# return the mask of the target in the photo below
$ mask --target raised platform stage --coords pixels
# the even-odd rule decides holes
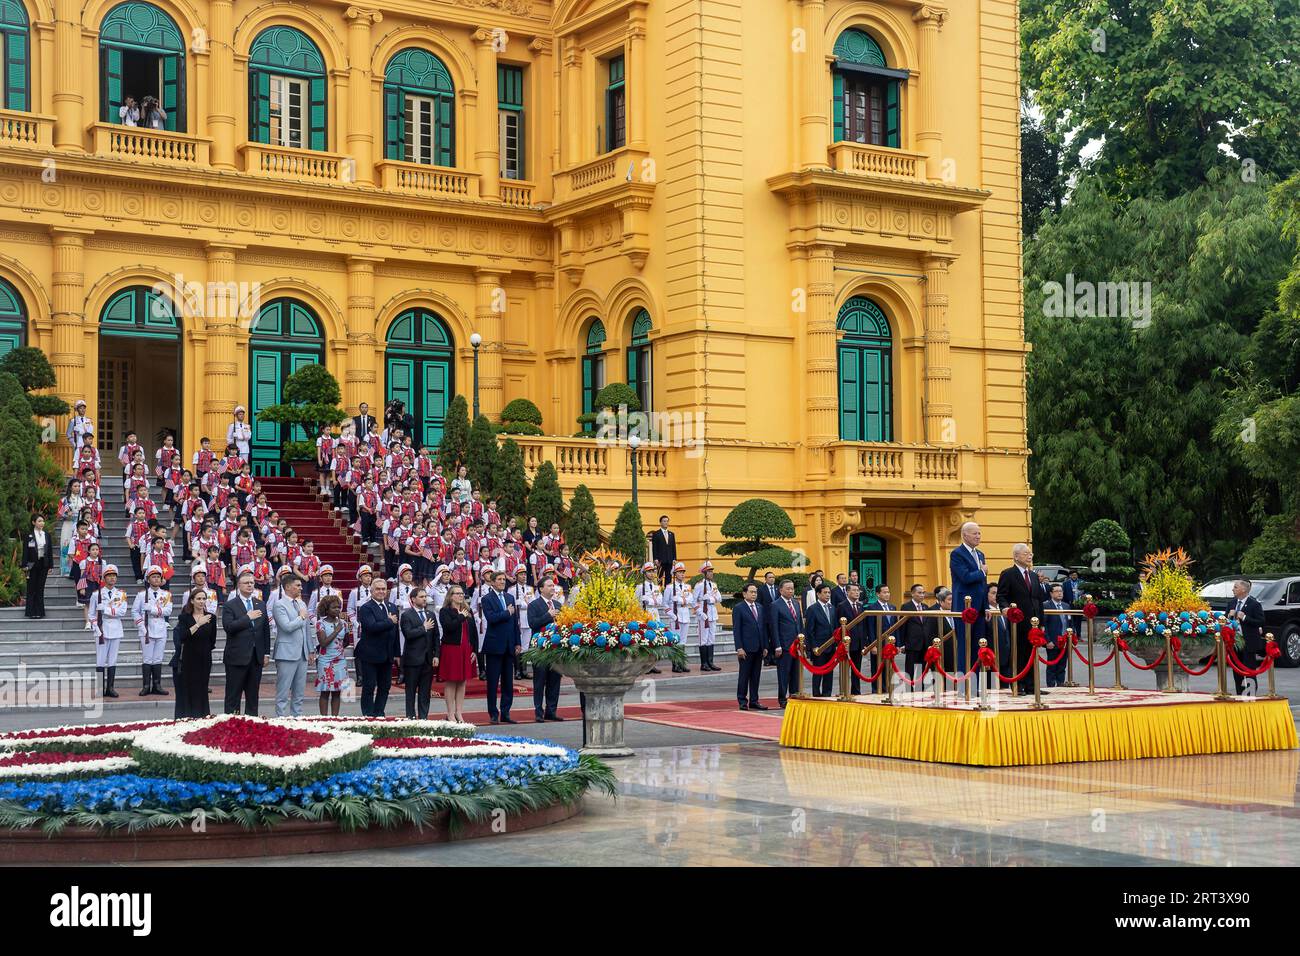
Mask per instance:
[[[788,747],[974,766],[1012,766],[1291,749],[1298,747],[1295,724],[1286,698],[1233,698],[1217,701],[1212,694],[1100,689],[1093,695],[1081,688],[1055,688],[1042,699],[1047,708],[1035,711],[1032,696],[1012,697],[1005,690],[990,697],[992,709],[978,710],[977,702],[949,692],[937,708],[933,693],[895,696],[892,706],[883,695],[865,695],[842,701],[836,698],[793,698],[788,701],[779,742]]]

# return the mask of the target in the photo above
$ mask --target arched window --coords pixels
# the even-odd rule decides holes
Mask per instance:
[[[279,475],[283,442],[291,440],[296,441],[315,440],[316,436],[307,436],[300,426],[287,427],[277,423],[259,421],[258,414],[264,407],[281,402],[284,381],[304,365],[324,363],[324,345],[320,324],[314,311],[302,302],[289,298],[277,298],[262,306],[252,327],[249,348],[250,391],[248,404],[252,429],[250,452],[254,475]]]
[[[875,600],[874,590],[878,585],[887,583],[887,563],[885,542],[879,537],[863,532],[851,535],[850,544],[849,569],[858,571],[859,583],[864,590],[865,600],[870,601]]]
[[[101,334],[120,335],[178,340],[180,332],[172,299],[144,286],[135,286],[123,290],[112,296],[105,305],[101,314]]]
[[[0,102],[7,110],[28,111],[30,107],[30,56],[29,23],[26,12],[20,0],[0,0]]]
[[[454,342],[445,321],[438,314],[423,308],[414,308],[401,313],[390,325],[386,338],[386,404],[394,399],[401,400],[416,422],[415,443],[436,447],[442,437],[449,403],[454,394],[453,371]]]
[[[250,139],[256,142],[279,146],[323,151],[327,149],[327,91],[324,59],[315,44],[302,31],[286,26],[275,26],[262,31],[252,43],[249,61],[250,93]]]
[[[606,337],[606,331],[602,321],[597,318],[593,318],[587,332],[585,353],[582,357],[582,411],[584,415],[595,413],[595,397],[605,385],[605,357],[603,353]],[[589,423],[585,426],[587,431],[594,431],[594,424]]]
[[[454,86],[449,71],[437,57],[423,49],[409,48],[396,53],[386,66],[384,88],[385,120],[385,157],[391,159],[422,164],[455,167],[454,120]]]
[[[174,131],[185,131],[185,40],[175,22],[162,10],[150,4],[132,0],[110,9],[100,26],[102,122],[118,124],[124,121],[122,110],[128,98],[134,100],[139,109],[138,126],[151,126],[143,108],[146,98],[155,98],[165,114],[163,128]]]
[[[888,319],[878,305],[868,297],[852,297],[840,309],[837,326],[843,333],[838,345],[840,432],[841,441],[893,442],[892,415],[892,338]]]
[[[18,291],[7,281],[0,277],[0,357],[17,348],[23,347],[26,343],[27,316],[24,302]]]
[[[833,142],[843,141],[897,148],[900,144],[900,86],[908,77],[907,71],[890,68],[878,43],[865,31],[851,27],[841,33],[833,48]]]
[[[647,412],[651,410],[652,388],[651,355],[649,336],[652,326],[652,322],[649,312],[644,309],[639,309],[632,318],[631,334],[627,356],[627,382],[637,394],[641,404],[641,410]]]

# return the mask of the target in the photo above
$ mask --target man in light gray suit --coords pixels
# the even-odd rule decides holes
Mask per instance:
[[[276,717],[301,716],[307,671],[314,644],[310,619],[305,602],[301,600],[302,579],[296,576],[289,576],[284,579],[284,597],[276,601],[273,612],[276,629],[276,638],[273,656],[276,663]]]

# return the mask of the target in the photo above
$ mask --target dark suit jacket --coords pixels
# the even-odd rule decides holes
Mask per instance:
[[[1039,617],[1041,626],[1044,618],[1042,612],[1044,604],[1049,596],[1044,585],[1039,581],[1036,571],[1029,569],[1030,585],[1026,585],[1022,569],[1014,565],[1002,571],[998,583],[998,605],[1005,610],[1013,602],[1024,614],[1024,621],[1018,627],[1018,633],[1026,634],[1033,616]]]
[[[950,572],[952,580],[953,598],[953,609],[959,618],[965,606],[965,596],[971,596],[971,607],[983,612],[987,606],[987,580],[985,574],[981,571],[964,544],[960,544],[950,552]],[[973,647],[975,638],[982,635],[982,624],[976,624],[973,628]],[[980,549],[975,550],[987,567],[987,560]],[[984,621],[981,613],[980,622]]]
[[[757,583],[757,602],[765,608],[775,600],[779,599],[779,585],[773,584],[772,588],[774,593],[768,591],[768,586],[763,582]]]
[[[358,438],[366,437],[372,432],[376,430],[376,418],[372,415],[363,416],[369,428],[363,431],[363,417],[359,415],[352,418],[355,429],[355,433]]]
[[[1045,614],[1043,626],[1048,643],[1056,643],[1064,634],[1067,627],[1071,626],[1071,619],[1065,616],[1053,614],[1049,615]],[[1050,598],[1043,604],[1046,611],[1050,605]],[[1069,601],[1061,601],[1068,608]]]
[[[359,606],[357,610],[359,637],[355,651],[355,659],[369,663],[380,663],[394,660],[400,656],[399,625],[387,619],[389,614],[398,615],[399,608],[389,601],[381,604],[372,599]]]
[[[252,598],[254,609],[263,612],[256,620],[250,618],[244,606],[242,597],[236,592],[222,606],[222,628],[226,636],[222,660],[224,664],[247,665],[255,662],[260,663],[270,652],[270,640],[269,617],[264,603],[258,595]]]
[[[53,557],[52,544],[53,536],[49,530],[45,530],[45,547],[39,555],[35,542],[34,528],[27,533],[24,546],[23,566],[29,568],[35,565],[39,559],[47,569],[53,566]]]
[[[778,595],[777,600],[766,606],[766,622],[773,649],[779,647],[785,652],[789,652],[799,634],[804,632],[804,608],[797,595],[790,601],[794,608],[794,616],[792,617],[785,601]]]
[[[771,647],[771,640],[764,622],[763,607],[755,602],[752,613],[748,602],[741,600],[732,609],[732,626],[734,643],[737,649],[743,649],[747,655],[761,653]]]
[[[518,608],[509,596],[492,588],[479,602],[487,627],[483,642],[483,653],[512,655],[520,645],[521,639]]]
[[[839,619],[833,607],[827,607],[830,617],[829,621],[819,601],[807,609],[805,616],[805,634],[807,653],[813,663],[824,664],[829,660],[834,649],[833,646],[819,655],[815,653],[816,648],[828,640],[839,625]]]
[[[832,585],[831,590],[831,602],[833,606],[839,606],[840,604],[847,603],[848,598],[846,589],[842,588],[838,585]]]
[[[887,616],[873,616],[867,619],[868,627],[866,633],[866,639],[868,643],[884,633],[896,620],[895,614]],[[897,645],[901,647],[903,642],[903,631],[901,627],[889,635],[894,637]],[[881,610],[885,609],[879,600],[873,600],[866,608],[873,610]],[[895,609],[891,602],[890,608]]]
[[[652,558],[655,563],[661,565],[674,563],[677,559],[677,555],[675,533],[670,529],[667,533],[667,542],[662,529],[656,529],[652,536]]]
[[[856,655],[860,654],[865,646],[871,639],[867,636],[872,619],[868,617],[850,628],[850,652]],[[838,626],[839,618],[843,618],[851,622],[868,606],[859,600],[856,613],[851,604],[846,600],[835,605],[835,614]]]
[[[439,612],[439,624],[442,635],[441,640],[441,646],[458,646],[462,643],[461,632],[464,624],[468,623],[468,636],[472,653],[478,653],[477,621],[473,615],[463,618],[449,605],[445,605]]]
[[[902,635],[897,644],[904,646],[907,652],[913,654],[923,654],[932,637],[930,623],[930,619],[922,617],[907,617],[900,631]],[[914,606],[910,600],[901,605],[902,610],[912,610]],[[922,609],[926,609],[922,602]]]
[[[437,626],[427,630],[420,621],[418,611],[412,607],[404,611],[399,617],[399,627],[406,641],[401,653],[402,667],[415,667],[432,663],[432,659],[439,656],[440,644]],[[426,607],[425,613],[428,621],[436,621],[436,614]]]
[[[1239,628],[1244,638],[1246,652],[1263,653],[1265,649],[1265,642],[1263,636],[1263,626],[1265,622],[1265,616],[1262,606],[1258,600],[1252,596],[1248,595],[1243,606],[1241,616],[1237,619]],[[1234,603],[1229,606],[1229,610],[1235,608],[1235,598]]]
[[[531,635],[538,635],[550,624],[554,622],[554,613],[545,598],[539,596],[527,605],[527,620]]]

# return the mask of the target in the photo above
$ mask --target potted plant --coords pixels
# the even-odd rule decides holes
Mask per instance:
[[[684,664],[685,656],[679,636],[642,608],[636,596],[634,566],[627,557],[606,548],[584,554],[581,561],[589,577],[575,586],[578,592],[573,604],[556,613],[555,621],[539,634],[534,634],[523,659],[535,666],[546,666],[572,678],[586,700],[584,752],[608,757],[629,756],[634,752],[624,742],[624,696],[637,679],[662,659]]]
[[[1200,662],[1215,651],[1217,633],[1233,640],[1235,648],[1240,649],[1245,643],[1222,612],[1213,612],[1200,596],[1200,587],[1188,570],[1192,560],[1181,547],[1146,555],[1141,564],[1141,594],[1107,624],[1099,640],[1106,645],[1122,641],[1121,646],[1149,665],[1160,664],[1153,668],[1157,687],[1162,690],[1167,686],[1169,669],[1164,658],[1168,647],[1177,655],[1172,665],[1175,690],[1186,691],[1189,677],[1177,661],[1194,670],[1204,667]]]
[[[282,402],[262,408],[256,416],[259,421],[266,421],[298,427],[302,431],[293,433],[295,437],[285,441],[282,447],[282,461],[289,465],[295,477],[314,477],[317,473],[315,440],[322,427],[338,425],[348,417],[346,410],[339,406],[341,393],[337,380],[324,366],[314,364],[303,367],[288,377],[282,392]]]

